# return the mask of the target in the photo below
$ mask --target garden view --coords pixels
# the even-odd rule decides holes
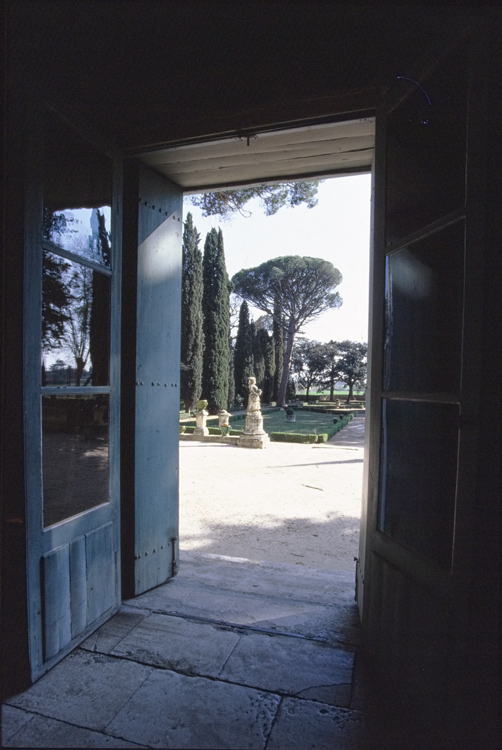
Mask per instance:
[[[362,479],[367,350],[366,342],[347,338],[319,340],[305,336],[305,330],[316,320],[342,308],[343,274],[330,260],[309,255],[282,254],[265,260],[258,254],[259,264],[227,274],[222,218],[236,213],[244,232],[253,220],[241,221],[247,201],[260,198],[265,213],[274,216],[283,206],[315,207],[317,184],[305,183],[299,186],[278,186],[276,196],[270,187],[264,197],[249,190],[192,197],[184,224],[183,251],[180,433],[180,545],[184,551],[261,561],[300,564],[318,568],[352,571],[358,548]],[[272,441],[266,450],[247,450],[231,442],[220,442],[221,435],[238,436],[244,429],[250,376],[255,377],[260,390],[264,429]],[[206,402],[208,437],[194,436],[199,401]],[[203,242],[192,215],[192,209],[220,224],[209,228]],[[229,411],[229,429],[221,428],[217,412]]]

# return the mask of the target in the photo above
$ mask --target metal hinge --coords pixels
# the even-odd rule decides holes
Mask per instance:
[[[171,550],[172,556],[170,568],[171,570],[171,577],[173,577],[177,574],[178,570],[178,566],[176,560],[176,544],[175,544],[178,539],[177,537],[170,538],[171,546]]]

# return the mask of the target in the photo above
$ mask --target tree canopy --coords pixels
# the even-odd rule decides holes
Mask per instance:
[[[309,209],[317,205],[317,194],[319,181],[312,181],[308,182],[289,182],[273,185],[266,185],[244,188],[239,190],[219,191],[194,195],[190,197],[191,203],[201,209],[204,217],[218,215],[226,220],[237,213],[243,216],[250,216],[251,212],[245,210],[244,206],[253,198],[260,198],[262,208],[267,216],[274,215],[282,206],[294,207],[305,203]]]
[[[279,404],[284,405],[291,363],[292,353],[295,337],[305,323],[310,322],[329,309],[341,307],[342,300],[335,288],[342,282],[342,274],[329,261],[305,256],[284,256],[267,261],[254,268],[241,270],[232,279],[235,293],[269,315],[284,329],[286,336],[282,377],[277,400]]]
[[[337,342],[339,357],[336,362],[336,370],[338,379],[348,385],[349,391],[347,398],[347,402],[353,398],[353,392],[354,386],[358,385],[363,388],[366,388],[367,365],[367,344],[346,340],[341,342]]]
[[[334,392],[336,383],[345,383],[349,388],[347,402],[353,398],[353,391],[356,386],[364,390],[366,386],[367,362],[367,344],[346,340],[341,342],[331,341],[327,343],[321,343],[302,338],[294,347],[293,356],[293,370],[298,384],[307,391],[307,399],[309,389],[315,385],[318,392],[329,387],[330,393],[330,401],[334,401]]]
[[[325,369],[326,363],[324,353],[324,345],[317,341],[302,338],[296,342],[293,350],[292,361],[292,369],[295,374],[298,385],[306,390],[306,397],[308,401],[310,389],[319,383]]]

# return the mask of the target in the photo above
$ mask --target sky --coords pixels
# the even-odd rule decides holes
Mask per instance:
[[[344,301],[340,309],[326,311],[316,320],[306,325],[302,330],[305,337],[322,342],[348,340],[364,342],[368,339],[369,258],[370,230],[370,203],[371,175],[365,174],[332,178],[324,181],[319,186],[317,207],[310,209],[303,205],[293,208],[282,208],[273,216],[266,217],[258,199],[249,202],[244,208],[253,214],[248,218],[238,215],[226,222],[215,216],[204,218],[200,209],[191,204],[187,196],[184,201],[184,217],[190,211],[201,238],[201,250],[208,231],[213,227],[222,229],[227,270],[230,278],[241,269],[254,267],[272,258],[287,255],[298,255],[322,258],[331,261],[344,277],[337,289]],[[255,311],[254,319],[262,313]]]

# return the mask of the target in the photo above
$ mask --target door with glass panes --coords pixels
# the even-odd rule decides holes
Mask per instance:
[[[28,572],[30,648],[33,680],[37,678],[115,611],[119,603],[119,467],[118,463],[119,369],[119,294],[120,242],[113,154],[75,129],[48,108],[41,113],[34,128],[26,217],[26,239],[27,273],[25,293],[25,418],[28,506]]]
[[[487,102],[484,80],[488,68],[480,38],[475,33],[458,41],[417,80],[399,80],[377,114],[374,222],[370,443],[363,623],[369,650],[394,682],[413,698],[412,715],[418,719],[426,715],[431,726],[444,733],[458,724],[465,660],[471,562],[469,520],[475,506],[480,392],[481,288],[484,252],[484,147]]]

